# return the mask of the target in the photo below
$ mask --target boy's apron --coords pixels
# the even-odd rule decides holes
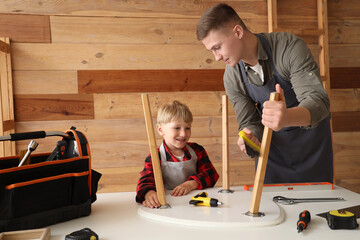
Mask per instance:
[[[264,183],[285,183],[308,182],[333,182],[333,158],[330,125],[330,116],[328,116],[315,128],[311,128],[307,129],[299,127],[286,127],[278,131],[273,131]],[[295,107],[299,105],[295,93],[292,89],[292,84],[288,81],[284,80],[277,71],[274,64],[270,47],[264,36],[256,34],[267,54],[274,74],[264,86],[256,86],[248,81],[242,61],[239,62],[240,68],[246,91],[252,100],[257,103],[260,114],[262,116],[263,103],[269,100],[270,93],[276,91],[275,86],[278,82],[284,91],[287,108]]]
[[[186,143],[186,147],[191,155],[191,159],[186,161],[176,162],[171,162],[167,161],[165,148],[163,142],[160,148],[160,153],[162,170],[162,174],[165,188],[169,190],[173,189],[177,186],[183,183],[187,180],[189,176],[196,174],[196,166],[198,158],[196,154],[192,148]]]

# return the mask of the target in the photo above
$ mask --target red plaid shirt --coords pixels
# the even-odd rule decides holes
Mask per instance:
[[[195,180],[198,184],[197,189],[202,189],[214,186],[217,181],[219,176],[216,170],[210,161],[207,154],[205,150],[202,146],[195,143],[187,143],[195,152],[198,158],[197,165],[197,174],[189,176],[187,180]],[[140,174],[140,178],[137,185],[137,189],[136,202],[141,203],[145,200],[145,194],[150,190],[156,191],[153,169],[151,158],[150,154],[145,160],[145,165],[143,169]],[[180,162],[168,149],[165,143],[164,144],[166,155],[166,160],[172,162]],[[185,153],[183,161],[191,160],[191,155],[185,146],[184,151]],[[160,153],[159,156],[160,159]]]

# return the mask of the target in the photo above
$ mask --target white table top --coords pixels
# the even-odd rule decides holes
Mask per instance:
[[[279,205],[285,214],[285,220],[276,226],[244,228],[232,228],[200,227],[186,226],[179,224],[170,224],[142,217],[138,213],[139,204],[135,203],[135,192],[111,193],[97,194],[98,199],[92,206],[92,213],[86,217],[80,218],[50,226],[51,230],[51,240],[64,240],[66,234],[87,227],[91,229],[97,233],[101,240],[112,240],[129,239],[133,240],[142,239],[165,239],[169,240],[202,239],[210,240],[251,239],[316,239],[337,240],[345,238],[350,240],[360,239],[360,228],[349,230],[331,230],[327,225],[326,219],[315,215],[328,211],[360,205],[360,194],[355,193],[337,186],[332,190],[304,191],[263,192],[262,197],[271,199],[275,196],[279,195],[291,198],[339,197],[345,198],[346,201],[340,202],[323,202],[301,203],[290,205]],[[302,232],[298,234],[296,225],[299,215],[303,210],[308,210],[311,214],[311,221],[306,229]],[[244,191],[242,187],[231,187],[232,190],[239,191]],[[250,207],[250,202],[241,204],[246,204]],[[187,200],[191,199],[191,192]]]

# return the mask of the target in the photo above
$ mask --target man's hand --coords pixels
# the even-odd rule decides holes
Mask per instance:
[[[268,127],[275,131],[279,131],[280,130],[284,127],[288,126],[287,115],[288,110],[286,106],[285,98],[283,89],[281,88],[280,84],[276,84],[276,92],[280,93],[280,97],[279,101],[268,101],[264,102],[263,106],[262,117],[262,123],[263,125]]]
[[[245,133],[248,138],[253,142],[259,146],[261,146],[259,140],[253,135],[251,130],[247,128],[243,128],[245,129],[242,129]],[[247,154],[244,140],[240,137],[239,136],[237,143],[238,147],[239,145],[240,150],[246,154]]]
[[[145,195],[145,201],[142,202],[143,206],[151,208],[159,208],[161,205],[157,197],[157,193],[153,190],[149,190]]]
[[[181,184],[174,188],[172,192],[171,193],[172,196],[182,196],[187,194],[193,190],[197,189],[198,183],[194,180],[190,180]]]

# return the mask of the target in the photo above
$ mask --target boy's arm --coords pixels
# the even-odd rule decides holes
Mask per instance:
[[[198,184],[197,189],[202,189],[214,186],[219,178],[219,175],[214,167],[210,161],[208,156],[204,148],[197,144],[195,143],[191,145],[197,155],[198,159],[197,164],[197,174],[195,175],[190,176],[187,180],[195,180]]]
[[[151,190],[157,191],[156,190],[154,177],[152,163],[150,155],[146,158],[144,168],[141,172],[140,174],[140,178],[137,184],[136,197],[136,202],[141,203],[145,200],[145,196],[148,191]]]

